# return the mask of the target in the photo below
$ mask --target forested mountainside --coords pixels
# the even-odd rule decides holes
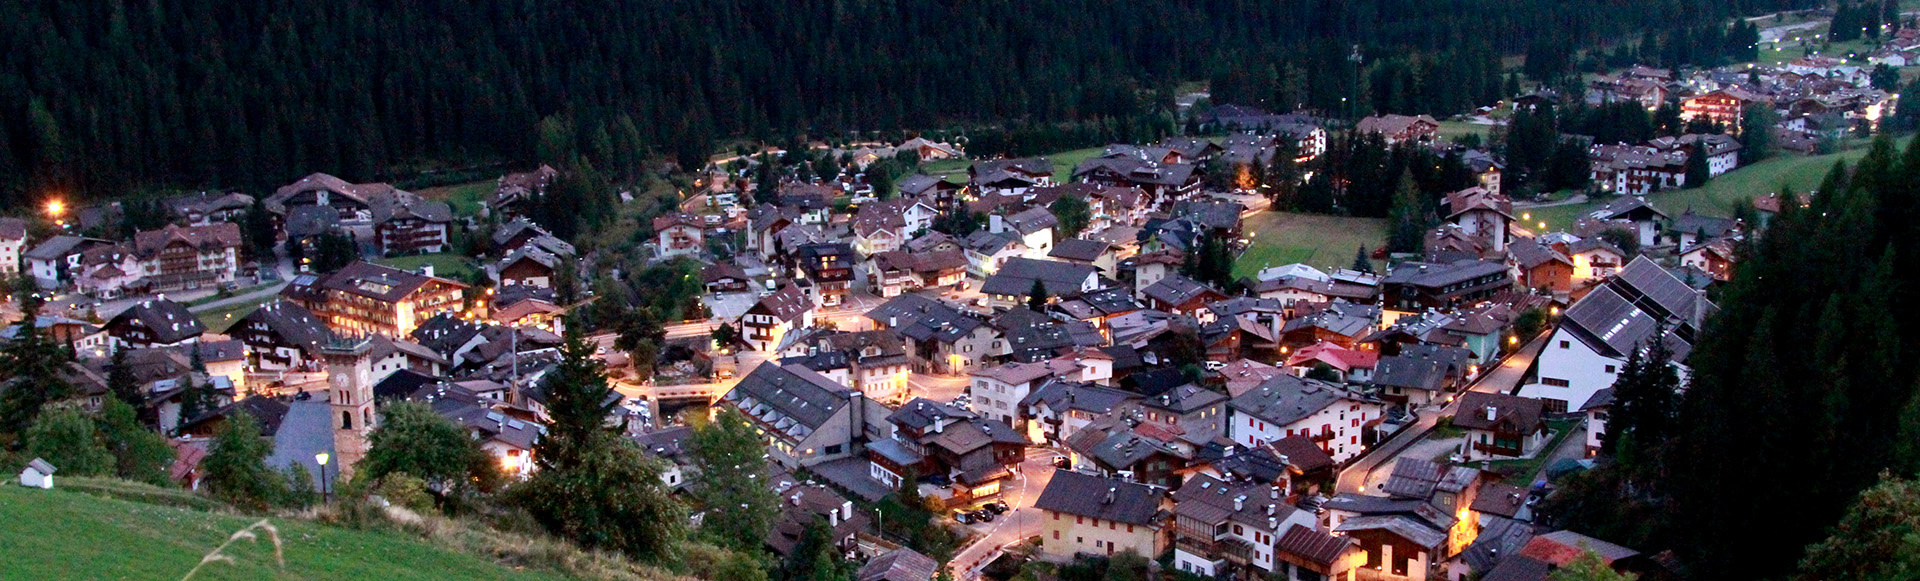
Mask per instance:
[[[1610,39],[1723,34],[1730,16],[1810,4],[1809,0],[1183,0],[1052,0],[1048,1],[852,0],[781,2],[767,0],[553,1],[458,0],[230,1],[202,0],[38,0],[13,3],[0,35],[0,204],[48,188],[90,193],[137,185],[262,187],[322,169],[361,180],[390,177],[422,166],[534,160],[536,124],[553,115],[565,119],[586,149],[653,152],[695,161],[724,137],[786,138],[858,130],[919,129],[1166,115],[1176,82],[1215,79],[1224,96],[1276,106],[1334,109],[1370,94],[1354,78],[1369,76],[1348,59],[1358,45],[1366,63],[1403,63],[1405,72],[1372,75],[1368,82],[1430,87],[1433,94],[1399,100],[1398,108],[1444,110],[1487,98],[1498,90],[1499,56],[1546,51],[1533,65],[1566,68],[1569,51]]]

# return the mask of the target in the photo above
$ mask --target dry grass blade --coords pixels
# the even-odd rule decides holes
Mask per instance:
[[[217,562],[235,563],[234,559],[223,552],[238,540],[258,541],[256,530],[265,531],[273,545],[276,566],[284,568],[285,564],[282,542],[275,527],[265,518],[233,533],[225,542],[203,557],[201,561],[183,577],[182,581],[190,580],[207,564]]]

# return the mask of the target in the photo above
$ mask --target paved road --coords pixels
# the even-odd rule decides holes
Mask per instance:
[[[190,312],[203,312],[218,309],[232,305],[258,303],[277,294],[287,286],[288,282],[282,281],[271,286],[247,293],[187,307]]]
[[[908,380],[910,395],[916,397],[922,397],[941,402],[950,402],[959,395],[965,392],[969,379],[965,376],[957,376],[953,377],[929,374],[912,373]]]
[[[1037,447],[1028,449],[1018,472],[1004,491],[1003,499],[1012,509],[1008,514],[1002,515],[991,523],[978,523],[969,527],[983,534],[975,542],[960,550],[950,562],[956,579],[967,581],[980,578],[972,574],[980,561],[990,556],[999,548],[1040,534],[1041,511],[1032,507],[1033,503],[1051,480],[1054,469],[1050,461],[1055,453],[1049,449]]]
[[[1453,415],[1458,405],[1457,399],[1441,410],[1430,406],[1416,412],[1418,418],[1415,424],[1384,443],[1377,445],[1373,452],[1360,458],[1339,473],[1335,492],[1362,492],[1372,472],[1381,466],[1389,466],[1413,444],[1423,438],[1436,424],[1439,418]],[[1551,334],[1543,333],[1504,360],[1498,367],[1485,373],[1468,387],[1472,391],[1495,393],[1510,393],[1517,389]]]

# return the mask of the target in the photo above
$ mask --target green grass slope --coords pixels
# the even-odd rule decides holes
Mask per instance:
[[[51,491],[0,485],[0,523],[0,544],[6,556],[0,559],[0,579],[181,579],[205,556],[235,533],[260,519],[118,500],[58,489]],[[446,551],[401,534],[348,529],[295,520],[274,518],[285,560],[285,568],[275,566],[273,543],[263,531],[256,542],[236,541],[223,552],[233,561],[209,563],[194,579],[377,579],[381,581],[463,579],[565,579],[549,572],[513,570],[476,556]]]

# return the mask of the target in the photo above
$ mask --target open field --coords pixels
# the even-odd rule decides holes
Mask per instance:
[[[0,579],[179,579],[231,535],[259,519],[98,497],[65,490],[40,490],[0,485],[0,520],[18,525],[0,528],[0,546],[6,546],[6,558],[0,560]],[[257,542],[237,541],[223,552],[233,561],[210,563],[197,574],[195,579],[380,579],[391,581],[410,579],[560,579],[565,577],[540,571],[515,570],[475,556],[443,550],[402,534],[347,529],[272,517],[284,550],[285,568],[275,567],[273,542],[261,531]]]
[[[1356,250],[1363,245],[1370,250],[1385,244],[1386,230],[1384,219],[1333,216],[1279,212],[1262,212],[1245,220],[1244,229],[1252,238],[1251,245],[1235,264],[1234,273],[1236,277],[1251,276],[1261,269],[1295,263],[1303,263],[1318,268],[1346,268],[1351,266]],[[1376,269],[1383,267],[1383,262],[1375,261]]]
[[[1837,153],[1811,156],[1783,153],[1758,163],[1740,168],[1709,181],[1706,186],[1696,189],[1665,190],[1647,196],[1655,206],[1671,215],[1677,215],[1691,208],[1697,213],[1721,216],[1729,216],[1736,202],[1780,190],[1784,186],[1802,194],[1814,189],[1836,161],[1856,162],[1865,155],[1867,149],[1863,146]],[[1517,208],[1516,212],[1531,214],[1528,225],[1545,220],[1547,231],[1566,229],[1580,216],[1601,206],[1601,201],[1581,204],[1543,208]],[[1903,147],[1909,138],[1896,139],[1896,145]]]
[[[496,182],[489,180],[454,185],[426,188],[416,192],[424,197],[449,203],[456,216],[473,216],[478,214],[488,195],[493,192]]]
[[[1477,124],[1461,121],[1440,121],[1439,138],[1445,140],[1455,140],[1470,134],[1478,134],[1484,144],[1490,142],[1490,133],[1494,126],[1490,125]]]

